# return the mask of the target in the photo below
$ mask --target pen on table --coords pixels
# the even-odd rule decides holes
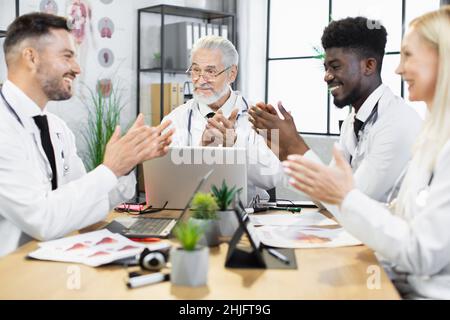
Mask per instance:
[[[247,208],[245,209],[246,213],[250,214],[254,213],[263,212],[271,210],[289,211],[292,212],[301,212],[301,208],[293,207],[275,207],[271,206],[269,207],[250,208]]]
[[[284,211],[297,212],[301,212],[301,208],[295,207],[268,207],[269,210],[279,210]]]
[[[258,208],[245,208],[246,213],[249,214],[261,212],[267,211],[270,209],[267,207],[262,207]]]
[[[136,242],[158,242],[162,240],[158,238],[157,238],[130,238],[128,239]]]
[[[279,252],[273,249],[269,248],[267,250],[269,253],[270,254],[281,261],[286,264],[290,264],[290,262],[288,258]]]
[[[164,274],[159,272],[157,273],[149,274],[145,275],[132,277],[128,279],[127,283],[127,287],[130,288],[135,288],[143,286],[157,283],[170,280],[170,274]]]

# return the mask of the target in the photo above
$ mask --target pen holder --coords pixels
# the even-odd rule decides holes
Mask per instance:
[[[203,286],[207,283],[209,251],[207,247],[202,247],[191,251],[188,251],[181,248],[172,248],[170,253],[171,269],[171,281],[173,285],[194,287]]]
[[[220,237],[219,222],[218,220],[206,219],[199,219],[191,218],[190,220],[204,231],[203,235],[200,240],[199,243],[201,245],[212,247],[220,245]]]

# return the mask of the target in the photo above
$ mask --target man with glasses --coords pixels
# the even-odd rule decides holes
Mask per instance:
[[[265,190],[273,188],[281,177],[282,172],[279,160],[271,150],[266,145],[264,139],[253,131],[248,120],[248,101],[237,91],[233,91],[230,86],[237,78],[239,56],[233,44],[226,39],[218,36],[205,36],[198,40],[193,47],[191,54],[191,65],[187,71],[194,85],[193,99],[175,109],[162,120],[172,120],[172,127],[176,129],[171,146],[238,147],[245,147],[248,151],[248,199],[252,199],[257,194],[264,198],[269,198]]]

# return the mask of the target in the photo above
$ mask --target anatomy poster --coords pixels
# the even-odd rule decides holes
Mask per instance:
[[[84,0],[72,0],[68,7],[68,13],[69,19],[71,23],[72,32],[76,40],[77,44],[81,45],[85,40],[89,25],[90,25],[91,15],[91,10],[89,4]]]
[[[113,21],[109,18],[108,17],[104,17],[99,20],[98,26],[98,30],[101,38],[107,38],[111,39],[112,36],[114,32],[114,25]]]
[[[110,67],[114,62],[114,56],[113,52],[109,49],[108,48],[104,48],[99,51],[98,58],[100,65],[106,68]]]
[[[100,92],[101,94],[104,98],[108,98],[111,94],[112,90],[112,83],[111,79],[107,78],[102,78],[104,79],[100,79],[97,83],[97,92]]]
[[[57,15],[58,13],[58,7],[57,3],[53,0],[41,0],[39,7],[40,12]]]

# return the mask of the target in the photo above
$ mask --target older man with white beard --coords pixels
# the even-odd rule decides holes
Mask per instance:
[[[277,157],[267,146],[263,138],[254,131],[248,119],[248,101],[237,91],[233,91],[230,86],[237,78],[239,56],[233,44],[227,39],[216,36],[206,36],[199,39],[193,47],[191,54],[191,65],[188,71],[194,86],[193,99],[175,109],[162,120],[172,120],[172,127],[176,128],[171,146],[202,146],[207,147],[216,146],[246,148],[248,165],[248,199],[250,200],[258,195],[262,198],[267,198],[268,196],[265,190],[273,188],[282,177],[283,173],[280,162]]]

